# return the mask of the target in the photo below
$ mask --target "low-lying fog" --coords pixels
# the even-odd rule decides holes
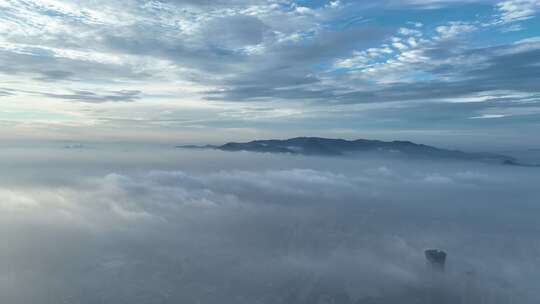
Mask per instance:
[[[538,303],[540,275],[540,168],[526,168],[468,162],[415,161],[366,157],[360,159],[262,154],[162,148],[144,149],[133,147],[3,148],[0,152],[0,279],[0,304],[71,303],[321,303],[357,304],[372,303]],[[434,272],[425,262],[425,248],[439,248],[449,253],[445,273]]]

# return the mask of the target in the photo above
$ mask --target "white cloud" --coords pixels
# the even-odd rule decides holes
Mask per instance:
[[[400,28],[398,32],[399,34],[407,36],[415,36],[420,37],[423,35],[421,31],[414,29],[404,28]]]
[[[334,0],[336,1],[331,1],[326,5],[332,8],[336,8],[341,6],[341,1],[339,0]]]
[[[183,152],[164,149],[146,151],[142,154],[97,149],[76,151],[39,153],[43,170],[36,171],[30,166],[0,177],[4,183],[0,193],[0,236],[9,246],[0,250],[0,262],[10,262],[9,273],[0,269],[0,277],[9,276],[9,280],[0,280],[1,298],[12,302],[41,303],[44,295],[54,301],[128,301],[132,303],[146,303],[147,299],[159,299],[166,304],[192,300],[202,303],[219,303],[222,299],[242,295],[244,302],[289,303],[291,298],[330,299],[349,298],[352,303],[369,296],[384,299],[416,300],[431,277],[425,273],[423,249],[433,246],[445,248],[450,255],[443,293],[451,297],[463,294],[465,287],[461,284],[466,272],[475,271],[474,287],[466,286],[469,293],[493,295],[493,303],[505,303],[509,295],[523,303],[533,303],[538,293],[535,283],[538,279],[535,241],[537,225],[535,198],[538,191],[536,183],[538,172],[512,167],[483,165],[470,162],[452,163],[371,159],[344,159],[224,153],[199,151],[178,156],[182,163],[163,157]],[[155,157],[167,171],[145,169]],[[530,213],[519,211],[521,206],[532,209]],[[174,168],[192,166],[182,172]],[[33,163],[37,160],[18,154]],[[506,268],[515,269],[514,274],[506,272]],[[111,170],[123,173],[102,174]],[[54,154],[60,161],[48,159]]]
[[[507,23],[526,20],[534,17],[537,11],[540,7],[540,0],[510,0],[508,1],[503,1],[497,4],[498,9],[500,13],[499,20],[500,23]]]
[[[482,119],[499,118],[515,116],[536,115],[540,114],[540,107],[530,106],[524,106],[520,107],[491,107],[483,110],[481,115],[470,118],[474,119]]]
[[[436,27],[436,32],[440,35],[435,39],[448,39],[453,38],[461,34],[472,32],[476,30],[478,28],[474,25],[466,22],[451,22],[447,25],[445,25]]]
[[[307,7],[297,6],[295,9],[296,12],[303,15],[308,14],[313,14],[314,12],[313,10]]]
[[[475,116],[470,118],[473,119],[488,119],[501,118],[505,117],[505,115],[499,114],[483,114],[480,116]]]
[[[304,6],[288,0],[273,0],[195,1],[191,0],[141,1],[34,0],[24,1],[0,1],[0,81],[15,90],[7,93],[4,87],[0,88],[1,99],[31,108],[35,106],[35,112],[51,113],[51,108],[75,114],[87,121],[79,124],[98,126],[112,132],[125,132],[129,121],[153,129],[149,141],[167,132],[158,132],[158,127],[174,128],[175,132],[187,132],[183,128],[206,128],[214,130],[224,126],[250,134],[263,125],[254,126],[254,122],[271,117],[291,118],[289,125],[302,125],[307,119],[302,113],[310,112],[322,117],[333,110],[320,111],[315,103],[328,104],[384,101],[383,97],[393,84],[402,83],[422,85],[426,82],[448,82],[449,87],[467,79],[472,68],[483,68],[490,63],[487,55],[475,53],[475,48],[485,40],[473,41],[461,34],[476,32],[479,23],[474,20],[446,23],[442,17],[440,23],[425,25],[419,22],[396,24],[394,33],[376,16],[386,9],[407,7],[406,12],[432,7],[445,7],[451,3],[447,1],[383,1],[375,3],[361,3],[357,1],[323,1],[317,6]],[[97,96],[105,96],[108,92],[137,91],[145,92],[135,102],[147,105],[131,105],[129,110],[118,105],[114,107],[61,104],[75,91],[91,92]],[[530,8],[537,4],[531,1],[505,1],[496,7],[505,19],[530,18]],[[226,101],[248,101],[253,104],[264,101],[271,110],[255,112],[246,103],[231,105],[217,104]],[[171,110],[175,114],[162,119],[153,114]],[[24,125],[43,126],[44,121],[35,118]],[[64,136],[82,137],[87,131],[76,134],[72,128]],[[182,113],[194,113],[193,104],[198,104],[198,112],[191,118]],[[511,24],[507,30],[521,29],[521,24]],[[426,10],[425,14],[435,14],[439,12]],[[138,114],[131,118],[131,110]],[[414,20],[411,14],[405,20]],[[301,106],[311,110],[298,110]],[[60,119],[45,119],[52,122]]]
[[[422,66],[417,64],[424,64],[426,69],[432,68],[438,64],[447,64],[450,59],[448,57],[446,62],[440,62],[429,57],[426,52],[436,47],[438,43],[452,40],[458,38],[463,34],[473,32],[478,29],[475,25],[465,22],[449,22],[448,24],[439,26],[435,28],[436,34],[430,37],[425,35],[422,31],[416,29],[404,28],[398,29],[396,35],[389,38],[390,46],[386,45],[380,48],[372,48],[390,50],[387,52],[379,52],[377,56],[370,56],[370,53],[365,51],[358,51],[354,52],[352,57],[344,59],[340,59],[335,62],[334,67],[339,68],[348,68],[354,70],[354,77],[374,81],[380,84],[386,84],[396,82],[415,82],[419,74],[422,74]],[[425,75],[430,75],[426,71]]]
[[[408,46],[401,42],[395,42],[391,44],[393,45],[392,46],[399,50],[400,51],[402,51],[408,49]]]

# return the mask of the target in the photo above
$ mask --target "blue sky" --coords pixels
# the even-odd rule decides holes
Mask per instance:
[[[463,1],[416,0],[350,1],[233,0],[229,1],[161,0],[92,1],[88,0],[0,0],[0,109],[1,138],[8,139],[116,140],[196,143],[305,135],[353,138],[407,139],[450,146],[540,146],[540,39],[539,0]]]

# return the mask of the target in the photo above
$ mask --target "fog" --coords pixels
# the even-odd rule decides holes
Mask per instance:
[[[538,303],[540,274],[540,204],[540,169],[468,162],[386,159],[370,155],[359,158],[319,157],[176,149],[169,147],[146,147],[117,145],[64,147],[52,145],[1,149],[0,157],[0,249],[0,303],[356,303]],[[449,253],[445,272],[435,272],[427,264],[423,253],[426,248],[439,248]]]

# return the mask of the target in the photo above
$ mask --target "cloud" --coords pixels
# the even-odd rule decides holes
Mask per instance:
[[[483,114],[480,116],[471,117],[471,119],[485,119],[502,118],[506,116],[502,114],[501,114]]]
[[[431,108],[429,102],[448,102],[452,99],[462,100],[497,90],[514,91],[528,95],[538,92],[534,70],[537,63],[532,28],[525,19],[537,15],[532,1],[505,1],[497,4],[493,1],[379,1],[373,3],[354,1],[320,1],[312,2],[240,0],[236,1],[147,1],[129,0],[123,2],[74,0],[69,1],[27,1],[3,2],[0,11],[0,76],[8,81],[2,85],[19,93],[8,98],[32,103],[41,113],[57,101],[74,101],[101,102],[106,99],[136,102],[142,120],[179,131],[188,123],[166,123],[154,117],[154,113],[172,111],[177,117],[168,116],[167,121],[191,121],[199,128],[250,128],[246,132],[270,132],[271,121],[261,116],[249,116],[250,108],[263,106],[275,113],[293,112],[286,125],[280,122],[276,129],[295,128],[298,135],[312,129],[312,120],[326,121],[326,130],[342,128],[362,130],[387,127],[368,117],[368,112],[359,110],[365,103],[380,104],[394,115],[393,122],[415,121],[424,126],[430,121],[419,105]],[[126,125],[128,111],[115,113],[116,120],[102,119],[101,113],[92,113],[72,103],[64,106],[86,118],[86,124],[101,123],[101,127]],[[464,107],[455,105],[447,113],[472,128],[470,117],[479,116],[482,109],[463,114]],[[357,115],[365,124],[352,123],[342,126],[336,114]],[[191,112],[193,107],[207,114],[187,119],[183,113]],[[121,94],[125,90],[143,91],[146,98]],[[391,110],[396,106],[409,109],[407,118]],[[399,10],[404,14],[395,23],[385,21]],[[43,92],[49,97],[42,103],[39,94],[24,94],[20,92]],[[472,11],[457,19],[453,13],[459,10]],[[493,30],[501,33],[492,41],[486,38]],[[520,30],[519,38],[511,33],[505,30]],[[528,101],[515,96],[516,104]],[[496,106],[512,107],[510,102]],[[230,112],[245,113],[233,117]]]
[[[220,90],[210,89],[212,99],[238,99],[281,98],[302,100],[312,98],[314,92],[326,91],[321,98],[332,97],[337,92],[354,90],[346,81],[313,66],[323,65],[352,53],[354,57],[341,60],[341,67],[348,68],[369,59],[382,67],[390,44],[396,49],[395,60],[388,62],[401,64],[403,60],[413,63],[429,61],[429,57],[421,56],[423,43],[418,37],[423,33],[416,29],[400,28],[398,32],[410,38],[386,43],[379,47],[372,45],[387,39],[388,30],[371,23],[361,28],[352,28],[344,31],[333,29],[334,18],[339,19],[343,13],[335,10],[336,6],[347,6],[350,10],[362,13],[365,7],[348,3],[322,5],[308,8],[286,1],[237,1],[233,2],[195,1],[156,1],[148,3],[136,11],[137,1],[128,2],[124,5],[127,10],[125,16],[103,23],[115,5],[108,3],[100,13],[85,1],[78,1],[74,4],[63,5],[53,2],[40,6],[33,2],[8,6],[10,20],[18,20],[24,10],[30,10],[32,18],[16,24],[25,32],[36,27],[49,31],[45,40],[36,35],[12,34],[10,50],[6,58],[5,72],[29,70],[24,63],[30,55],[39,57],[52,52],[47,60],[40,58],[44,66],[37,69],[42,75],[35,79],[47,81],[83,79],[87,81],[103,80],[115,73],[131,79],[141,77],[145,79],[158,72],[149,68],[156,61],[165,61],[163,65],[188,70],[175,72],[176,76],[167,73],[167,77],[185,76],[187,80],[198,82]],[[435,28],[441,39],[450,39],[460,34],[474,31],[477,27],[466,21],[455,21]],[[446,5],[447,1],[409,1],[401,5],[421,6]],[[66,23],[66,16],[75,16],[84,20],[100,18],[97,22]],[[72,35],[67,43],[60,40],[64,28],[70,32],[82,31]],[[94,61],[85,68],[72,69],[82,59]],[[314,10],[315,15],[297,16],[298,9]],[[49,25],[53,22],[62,24],[59,31]],[[116,62],[116,66],[105,64],[106,57]],[[94,76],[80,73],[87,70],[95,71]],[[141,65],[142,58],[149,59],[148,66]],[[397,79],[404,76],[402,72],[394,70]],[[499,8],[516,6],[500,3]],[[385,50],[378,55],[369,50]],[[366,59],[364,52],[374,53]],[[297,37],[294,41],[283,37]],[[21,41],[33,42],[25,46]],[[245,81],[253,82],[248,86],[244,85]],[[281,78],[285,81],[273,83]],[[60,62],[56,58],[66,58]],[[303,85],[313,86],[306,89]]]
[[[104,94],[97,93],[89,91],[75,91],[71,94],[64,94],[42,93],[42,95],[48,97],[53,98],[64,99],[72,101],[91,103],[118,102],[131,102],[140,99],[141,91],[133,90],[123,90],[121,91],[117,91],[111,92]]]
[[[442,39],[446,39],[451,38],[464,33],[472,32],[477,29],[476,28],[475,26],[464,22],[452,22],[448,25],[438,26],[435,30],[440,36],[436,38]]]
[[[211,19],[201,30],[201,36],[208,37],[208,42],[212,44],[229,48],[241,48],[250,45],[256,45],[263,42],[265,32],[269,29],[261,20],[255,17],[238,15],[240,16],[234,16]]]
[[[527,42],[529,47],[525,48],[523,44],[478,48],[467,48],[461,39],[461,35],[478,30],[475,26],[467,23],[452,22],[447,25],[436,27],[437,34],[430,39],[418,37],[421,32],[401,28],[398,32],[401,36],[392,37],[392,41],[378,47],[354,52],[353,56],[335,61],[334,68],[349,70],[347,74],[332,72],[328,74],[313,74],[301,69],[284,69],[279,71],[287,71],[287,75],[280,75],[268,80],[271,74],[265,70],[260,70],[262,75],[249,75],[250,83],[239,82],[228,80],[223,84],[225,88],[208,92],[210,99],[222,99],[234,101],[270,99],[311,100],[323,103],[360,103],[450,98],[498,89],[531,92],[536,92],[536,79],[532,72],[539,58],[533,46],[535,41]],[[510,74],[506,66],[512,66],[516,71]],[[288,59],[282,55],[279,57],[281,62]],[[370,84],[374,82],[378,82],[378,87]],[[297,79],[291,75],[300,74]],[[339,78],[329,82],[334,76]],[[380,60],[389,57],[385,62]]]
[[[260,4],[264,4],[268,1],[260,0],[219,0],[215,1],[211,0],[201,0],[203,1],[197,0],[160,0],[156,2],[158,2],[174,4],[178,5],[199,6],[208,6],[212,7],[219,6],[223,6],[227,7],[232,6],[244,6]],[[278,3],[281,1],[272,1]]]
[[[68,79],[73,76],[75,76],[73,72],[58,70],[47,70],[41,72],[42,76],[38,79],[46,81],[55,81]]]
[[[8,89],[0,89],[0,97],[9,96],[13,95],[12,90]]]
[[[17,89],[20,82],[27,83],[31,80],[43,81],[47,83],[54,82],[61,82],[72,83],[78,81],[86,83],[102,82],[106,80],[111,84],[128,80],[134,81],[143,79],[147,79],[151,75],[146,71],[140,71],[135,65],[106,62],[101,62],[94,58],[89,57],[85,58],[80,57],[74,58],[52,55],[54,56],[40,56],[33,53],[3,51],[0,47],[0,63],[1,61],[0,73],[16,76],[12,80],[15,84],[12,89]]]
[[[93,149],[63,152],[61,163],[54,159],[55,151],[44,150],[36,153],[49,160],[38,161],[25,153],[25,159],[43,164],[37,175],[32,166],[20,167],[0,189],[0,235],[7,245],[0,253],[0,263],[9,263],[10,267],[0,270],[1,299],[14,303],[40,303],[45,295],[56,302],[68,299],[85,303],[127,300],[132,303],[194,301],[219,304],[224,298],[238,298],[240,302],[283,303],[310,303],[326,298],[352,304],[364,300],[413,302],[423,297],[430,286],[431,277],[424,262],[423,249],[430,247],[445,248],[450,256],[441,296],[452,299],[468,290],[467,298],[489,297],[493,303],[506,303],[510,296],[522,303],[533,303],[539,294],[536,287],[538,262],[535,258],[537,229],[535,197],[538,191],[534,181],[538,172],[525,168],[458,163],[449,164],[373,159],[328,159],[267,155],[212,153],[185,153],[164,161],[162,150],[131,154]],[[159,162],[165,170],[152,170]]]
[[[497,4],[498,9],[500,13],[500,18],[499,22],[504,23],[508,23],[526,20],[534,17],[537,11],[540,7],[540,1],[536,0],[510,0],[508,1],[503,1]]]

